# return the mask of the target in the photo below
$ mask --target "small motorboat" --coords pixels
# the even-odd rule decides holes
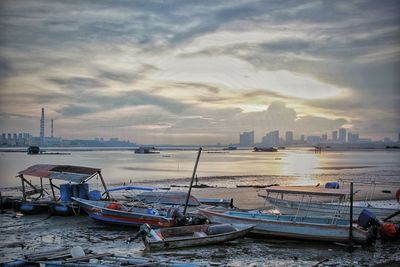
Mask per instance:
[[[244,236],[253,229],[254,225],[242,225],[220,224],[211,224],[188,226],[166,228],[153,230],[149,225],[145,224],[141,228],[136,237],[145,232],[145,236],[143,239],[147,250],[152,250],[171,249],[184,247],[199,246],[220,243],[230,241]]]

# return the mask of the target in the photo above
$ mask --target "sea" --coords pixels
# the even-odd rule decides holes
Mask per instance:
[[[277,152],[254,152],[250,149],[226,150],[219,148],[204,148],[201,154],[196,174],[199,183],[203,183],[215,186],[235,187],[237,185],[266,185],[270,184],[293,185],[313,185],[329,181],[348,180],[381,182],[396,181],[400,182],[400,150],[329,151],[324,151],[316,154],[312,148],[304,148],[290,148],[282,149]],[[162,183],[183,183],[192,175],[197,155],[197,149],[181,149],[177,148],[162,150],[157,154],[135,154],[132,150],[110,149],[86,149],[78,148],[69,150],[53,148],[45,154],[28,155],[24,152],[7,152],[0,150],[0,188],[20,186],[20,180],[16,177],[19,171],[36,164],[49,164],[72,165],[100,168],[107,184]],[[95,179],[92,183],[99,183]]]
[[[0,217],[0,262],[23,257],[23,254],[63,247],[80,246],[101,253],[115,253],[119,255],[152,257],[163,261],[170,260],[205,263],[201,266],[375,266],[397,266],[400,262],[400,241],[386,242],[378,241],[370,245],[357,246],[350,253],[344,244],[328,243],[253,236],[243,238],[224,244],[164,251],[153,253],[146,252],[140,239],[128,244],[127,239],[135,234],[138,229],[125,229],[97,223],[86,216],[69,217],[41,215],[24,216],[9,211]],[[253,152],[249,149],[227,151],[219,148],[205,148],[201,154],[196,174],[200,183],[215,186],[234,187],[238,185],[266,185],[270,184],[293,185],[313,185],[330,181],[346,180],[386,182],[400,182],[400,150],[334,151],[316,153],[311,148],[289,148],[273,152]],[[20,181],[16,176],[18,172],[34,164],[53,164],[74,165],[100,168],[107,184],[182,184],[187,185],[192,174],[198,152],[194,149],[179,149],[161,150],[159,154],[136,154],[131,150],[109,149],[76,149],[65,151],[65,148],[58,151],[70,154],[54,154],[58,149],[48,150],[50,154],[28,155],[23,152],[10,152],[0,151],[0,187],[13,190],[20,186]],[[91,183],[99,186],[100,181],[92,178]],[[26,177],[37,183],[37,179]]]

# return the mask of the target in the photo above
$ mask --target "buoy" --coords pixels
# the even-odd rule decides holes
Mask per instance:
[[[391,237],[395,237],[396,235],[396,231],[397,233],[395,225],[390,223],[386,223],[381,226],[381,231],[384,236]]]
[[[105,207],[107,208],[117,210],[121,210],[122,207],[121,204],[114,202],[110,203]]]

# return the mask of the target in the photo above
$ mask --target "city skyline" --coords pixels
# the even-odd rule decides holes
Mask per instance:
[[[163,144],[196,144],[237,143],[239,133],[252,130],[258,139],[273,130],[290,131],[307,136],[335,131],[345,128],[366,138],[381,140],[388,137],[396,141],[400,130],[400,94],[399,59],[400,3],[396,1],[282,1],[277,2],[239,1],[215,1],[211,4],[187,1],[154,2],[150,1],[110,2],[102,0],[77,4],[60,1],[35,0],[31,1],[3,1],[0,13],[0,22],[5,29],[0,39],[0,132],[29,132],[39,137],[40,108],[46,108],[46,118],[55,119],[55,135],[70,139],[107,138],[115,137],[140,143]],[[51,135],[47,127],[46,136]]]

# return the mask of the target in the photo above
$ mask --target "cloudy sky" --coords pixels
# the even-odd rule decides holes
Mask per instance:
[[[70,138],[118,137],[141,143],[170,144],[196,144],[237,143],[240,131],[255,130],[256,142],[270,130],[293,130],[295,135],[328,133],[340,127],[348,128],[364,137],[379,139],[388,136],[396,140],[400,129],[400,1],[247,1],[147,1],[126,1],[108,0],[81,1],[1,0],[0,6],[0,132],[29,132],[35,136],[39,134],[40,108],[45,107],[48,136],[50,118],[55,119],[55,135]]]

